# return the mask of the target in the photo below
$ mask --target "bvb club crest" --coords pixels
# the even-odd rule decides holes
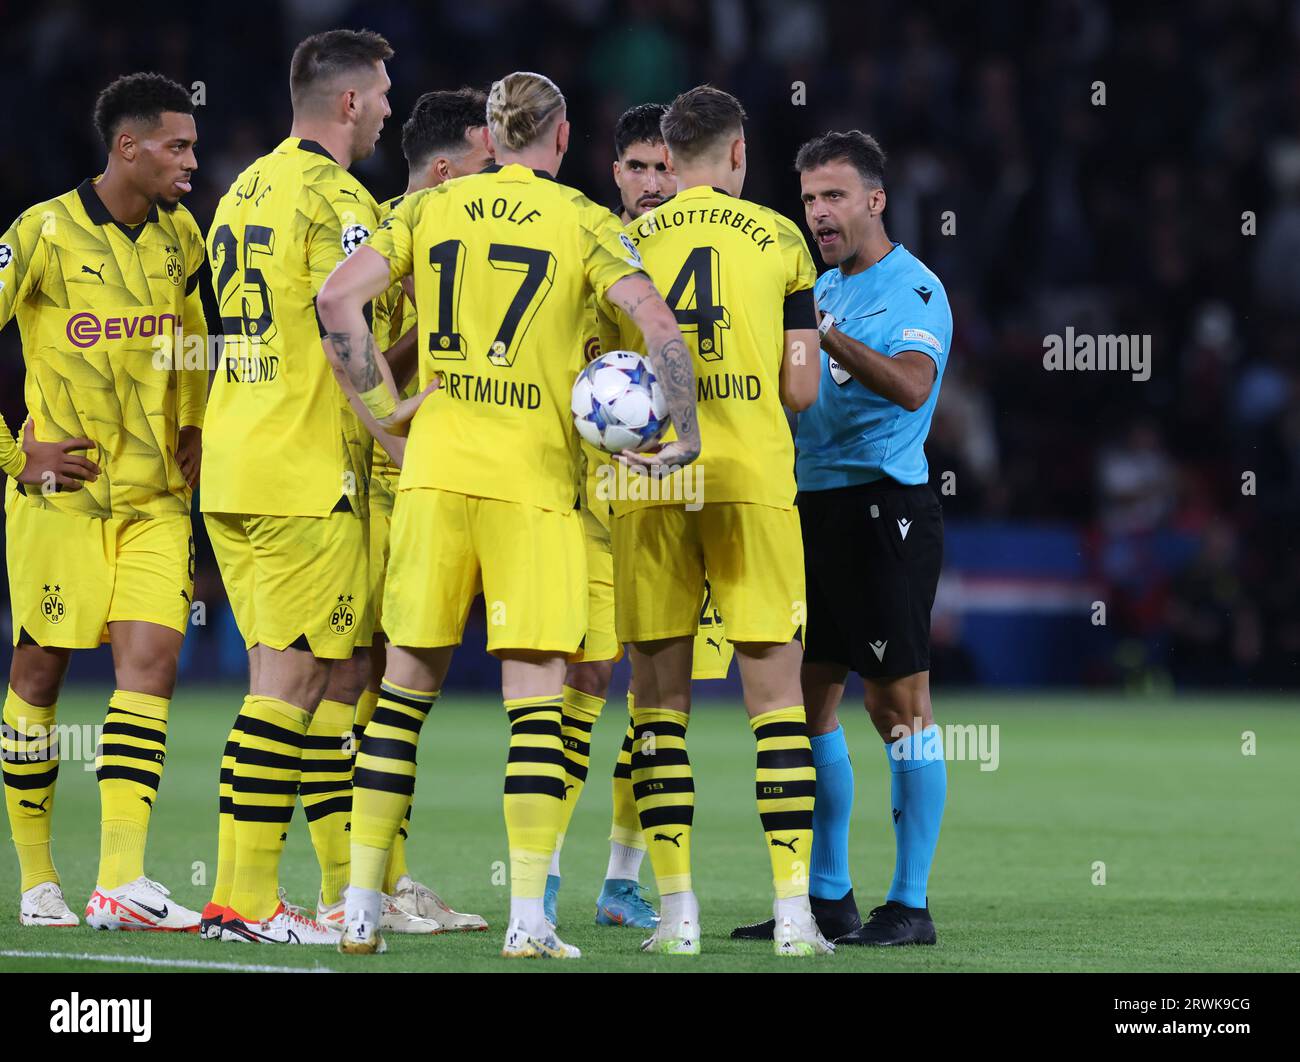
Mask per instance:
[[[339,594],[335,605],[331,610],[329,625],[332,632],[339,635],[344,635],[351,631],[356,621],[356,614],[351,605],[354,595],[348,594]]]
[[[66,606],[61,594],[61,589],[59,585],[43,584],[44,595],[41,600],[41,614],[50,624],[59,624],[66,615]]]
[[[166,250],[168,252],[165,264],[166,276],[174,286],[179,286],[184,279],[184,267],[178,255],[178,248],[167,245]]]

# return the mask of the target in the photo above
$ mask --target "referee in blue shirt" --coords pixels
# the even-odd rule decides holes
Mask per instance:
[[[929,483],[924,448],[951,344],[952,316],[940,279],[885,232],[884,153],[875,139],[857,130],[824,135],[803,145],[797,156],[807,223],[828,270],[815,285],[822,337],[820,398],[799,419],[797,434],[798,505],[803,533],[808,601],[802,684],[817,776],[810,886],[811,905],[824,935],[840,944],[872,945],[933,944],[937,938],[928,908],[927,885],[945,803],[946,772],[940,731],[934,723],[929,690],[930,617],[943,557],[942,508]],[[850,668],[865,680],[867,710],[882,740],[891,776],[897,863],[886,901],[860,922],[848,866],[848,830],[855,783],[838,709]],[[770,937],[772,922],[736,929],[734,937]]]

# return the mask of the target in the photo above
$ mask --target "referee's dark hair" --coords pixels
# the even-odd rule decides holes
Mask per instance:
[[[468,130],[486,125],[487,93],[469,86],[455,90],[430,91],[420,96],[402,127],[402,151],[409,165],[414,169],[421,167],[437,155],[460,155],[465,149]]]
[[[837,161],[845,161],[852,165],[859,173],[869,188],[883,187],[886,156],[878,141],[873,137],[857,129],[844,133],[832,131],[803,144],[796,155],[795,170],[801,173]]]
[[[653,145],[663,143],[663,136],[660,126],[661,120],[668,109],[666,105],[658,103],[647,103],[632,107],[622,113],[616,122],[615,131],[616,158],[621,159],[632,143],[647,142]]]
[[[291,62],[290,79],[291,102],[296,113],[316,101],[312,98],[338,75],[374,65],[392,57],[394,53],[388,41],[372,30],[339,30],[326,31],[307,37],[296,46]]]
[[[729,93],[706,84],[692,89],[675,98],[661,120],[661,130],[664,141],[672,153],[689,161],[709,153],[720,141],[741,135],[746,114],[739,101]]]
[[[100,93],[95,104],[93,119],[95,127],[106,148],[112,151],[112,142],[124,120],[133,119],[148,123],[151,128],[157,125],[164,112],[193,114],[194,110],[190,92],[178,83],[160,74],[142,72],[118,77]]]

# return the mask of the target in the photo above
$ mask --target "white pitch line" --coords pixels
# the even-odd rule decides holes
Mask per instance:
[[[92,962],[127,964],[160,967],[199,969],[221,971],[269,973],[334,973],[326,967],[303,968],[278,966],[265,964],[247,964],[201,960],[166,959],[137,956],[116,956],[87,953],[67,953],[54,951],[0,950],[0,957],[57,959]]]

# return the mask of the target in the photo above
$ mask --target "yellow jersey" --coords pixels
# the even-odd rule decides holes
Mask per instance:
[[[202,470],[201,505],[202,511],[279,516],[316,516],[347,508],[365,514],[372,438],[349,405],[324,353],[314,298],[333,268],[371,235],[378,223],[378,206],[367,190],[318,143],[292,136],[242,171],[218,204],[207,241],[214,288],[221,315],[224,346],[210,397]]]
[[[706,186],[687,188],[626,225],[625,231],[640,253],[647,272],[666,299],[693,354],[702,453],[689,473],[702,476],[702,498],[707,502],[749,502],[790,509],[795,495],[793,441],[781,402],[779,386],[786,330],[817,328],[811,292],[817,275],[805,240],[795,224],[775,211]],[[615,513],[650,504],[678,504],[687,493],[668,476],[653,500],[614,499]],[[621,348],[646,352],[639,330],[621,313],[616,320]]]
[[[202,426],[207,392],[206,327],[197,283],[203,260],[203,237],[191,214],[182,205],[169,210],[152,207],[144,223],[133,227],[116,222],[94,189],[95,180],[25,211],[0,238],[0,328],[17,316],[26,371],[23,397],[38,440],[51,443],[84,436],[97,445],[85,455],[102,468],[98,480],[74,491],[45,493],[37,486],[18,485],[31,504],[99,518],[132,518],[189,513],[191,493],[174,458],[179,429]],[[195,340],[189,349],[180,341],[187,335]],[[187,348],[192,354],[190,368],[182,356]]]
[[[393,346],[415,325],[416,315],[414,305],[400,282],[394,284],[373,303],[373,329],[378,349],[382,352]],[[381,445],[376,441],[373,446],[371,475],[384,477],[395,491],[400,469]],[[399,392],[405,398],[417,393],[419,375],[418,371]],[[382,203],[379,209],[381,218],[385,216],[401,202],[405,195],[400,195]]]
[[[580,440],[581,456],[581,488],[582,506],[592,512],[604,529],[609,532],[612,512],[610,498],[601,496],[601,480],[600,469],[605,465],[612,463],[612,455],[591,445],[584,440]],[[583,343],[584,364],[593,361],[602,354],[597,308],[594,298],[588,302],[584,318]]]
[[[431,488],[559,510],[572,509],[577,501],[577,435],[570,410],[571,387],[582,366],[587,300],[603,299],[612,283],[642,270],[636,250],[611,212],[542,172],[511,163],[408,195],[382,223],[368,245],[388,259],[391,281],[413,273],[420,341],[420,387],[439,375],[443,385],[422,404],[411,425],[399,489]]]

